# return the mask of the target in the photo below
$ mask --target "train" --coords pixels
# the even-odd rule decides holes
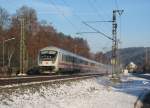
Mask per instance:
[[[109,73],[111,70],[110,65],[103,64],[86,58],[73,53],[57,47],[53,46],[50,46],[43,48],[39,51],[38,58],[38,67],[40,67],[41,72],[44,73],[60,74],[63,73]]]

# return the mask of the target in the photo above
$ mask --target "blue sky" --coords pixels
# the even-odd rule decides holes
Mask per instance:
[[[41,20],[45,20],[53,25],[57,31],[62,32],[66,34],[72,35],[74,37],[81,37],[87,40],[90,46],[92,52],[101,51],[106,51],[111,49],[111,46],[112,42],[106,38],[99,34],[86,34],[78,35],[75,33],[79,32],[83,32],[92,31],[92,30],[83,24],[82,21],[97,21],[112,20],[112,10],[115,9],[121,9],[125,10],[121,17],[117,16],[118,24],[118,37],[120,38],[121,42],[120,48],[121,47],[129,47],[150,46],[150,11],[149,13],[150,7],[150,0],[0,0],[0,6],[6,9],[10,14],[14,14],[21,6],[26,5],[33,8],[37,11],[37,13],[39,21]],[[110,36],[111,36],[112,27],[111,23],[90,23],[90,25],[94,27],[100,31],[105,33]]]

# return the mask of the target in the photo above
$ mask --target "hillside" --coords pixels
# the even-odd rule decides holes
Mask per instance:
[[[127,65],[128,63],[133,62],[139,66],[143,66],[144,62],[145,62],[146,48],[142,47],[129,47],[131,48],[127,48],[119,49],[118,51],[119,57],[120,55],[120,60],[123,65]],[[148,58],[149,55],[150,56],[149,51],[150,53],[150,47],[147,48],[147,60],[149,58],[150,58],[149,56]],[[107,52],[106,54],[108,58],[109,57],[110,59],[111,55],[111,52]]]

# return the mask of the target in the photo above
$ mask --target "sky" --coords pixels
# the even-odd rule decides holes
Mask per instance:
[[[117,9],[121,10],[125,10],[124,11],[121,16],[117,13],[117,22],[118,26],[117,31],[117,35],[120,41],[119,47],[121,48],[132,47],[149,47],[150,45],[150,11],[149,13],[150,7],[150,0],[0,0],[0,5],[1,7],[6,9],[10,14],[15,14],[16,10],[25,5],[29,7],[31,7],[37,11],[37,13],[39,21],[44,20],[45,20],[55,28],[58,32],[62,32],[65,34],[70,35],[73,37],[81,37],[87,40],[89,44],[91,51],[92,52],[103,51],[103,52],[111,50],[112,43],[113,42],[102,35],[97,33],[83,33],[81,32],[94,32],[93,30],[84,24],[83,25],[83,21],[87,22],[88,21],[111,21],[112,19],[112,11]],[[97,22],[95,23],[88,23],[89,25],[111,37],[112,37],[112,23],[108,22]],[[78,33],[82,33],[82,34],[76,34]]]

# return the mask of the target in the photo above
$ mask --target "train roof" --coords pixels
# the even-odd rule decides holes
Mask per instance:
[[[89,59],[78,55],[73,53],[60,48],[53,46],[49,46],[44,48],[43,48],[39,51],[50,50],[55,50],[59,52],[61,52],[65,54],[66,53],[79,58],[87,61],[95,64],[103,65],[105,65],[99,62],[95,62],[97,61],[91,60]]]

